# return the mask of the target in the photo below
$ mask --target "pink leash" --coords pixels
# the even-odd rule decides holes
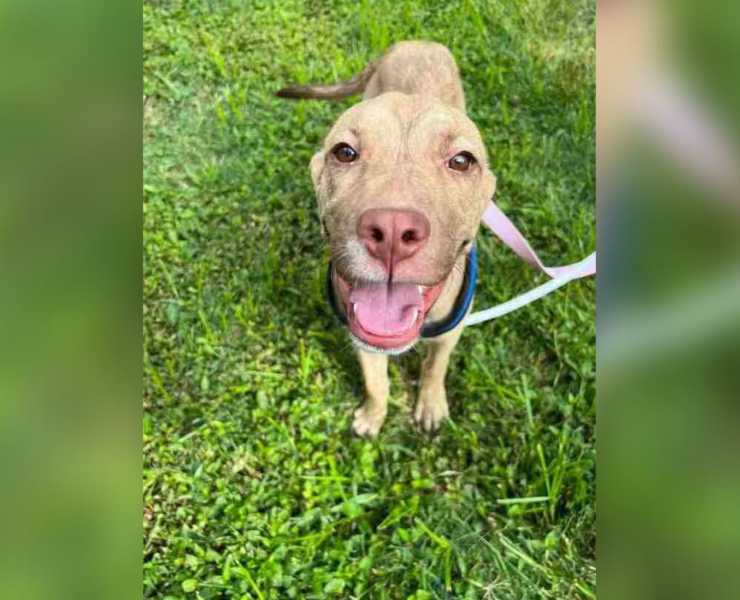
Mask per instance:
[[[554,267],[545,266],[522,234],[495,203],[491,200],[482,217],[482,221],[502,242],[508,246],[521,258],[526,262],[549,276],[550,281],[508,301],[490,308],[470,314],[465,320],[465,325],[473,325],[502,316],[541,298],[569,282],[573,280],[596,274],[596,256],[595,252],[579,262],[564,266]]]

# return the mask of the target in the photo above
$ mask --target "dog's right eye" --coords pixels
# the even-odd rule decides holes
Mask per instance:
[[[472,154],[466,151],[463,151],[452,157],[448,162],[448,167],[453,170],[461,172],[468,171],[471,165],[475,164],[476,160]]]
[[[348,144],[344,143],[339,143],[332,148],[331,152],[338,161],[344,163],[350,163],[355,161],[359,156],[356,150]]]

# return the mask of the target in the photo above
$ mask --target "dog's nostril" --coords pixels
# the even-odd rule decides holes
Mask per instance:
[[[384,237],[382,232],[379,228],[375,227],[371,229],[371,236],[375,242],[382,242]]]
[[[417,240],[416,232],[413,230],[407,230],[402,234],[401,238],[404,243],[410,243]]]

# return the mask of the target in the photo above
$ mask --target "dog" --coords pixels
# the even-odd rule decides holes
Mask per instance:
[[[326,289],[338,315],[346,324],[357,351],[364,379],[365,401],[354,413],[353,431],[360,436],[376,437],[385,419],[389,394],[388,355],[406,352],[424,336],[430,347],[423,364],[420,389],[413,417],[423,430],[433,432],[449,414],[444,381],[450,356],[462,333],[463,318],[469,309],[475,282],[475,239],[483,211],[495,192],[496,179],[489,167],[486,150],[477,127],[466,115],[465,100],[458,68],[451,52],[441,44],[423,41],[403,41],[392,46],[352,80],[330,85],[289,86],[276,93],[281,98],[335,100],[362,93],[364,98],[338,118],[310,163],[310,172],[317,200],[322,232],[332,249]]]

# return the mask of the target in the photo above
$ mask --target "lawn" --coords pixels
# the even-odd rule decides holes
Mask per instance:
[[[388,420],[376,441],[357,440],[350,433],[350,415],[362,396],[361,377],[346,334],[333,317],[322,293],[327,254],[321,238],[307,165],[333,120],[352,103],[290,102],[272,96],[284,84],[349,78],[396,39],[439,40],[451,49],[461,68],[471,118],[481,129],[498,182],[497,200],[549,265],[575,261],[594,249],[594,2],[549,0],[470,2],[171,1],[145,2],[144,241],[144,596],[154,598],[415,598],[567,599],[595,597],[595,364],[594,281],[576,281],[541,301],[498,320],[466,329],[452,360],[447,382],[452,417],[433,438],[416,432],[409,420],[423,347],[391,362],[392,393]],[[483,230],[478,237],[481,276],[476,308],[492,306],[545,280]]]

